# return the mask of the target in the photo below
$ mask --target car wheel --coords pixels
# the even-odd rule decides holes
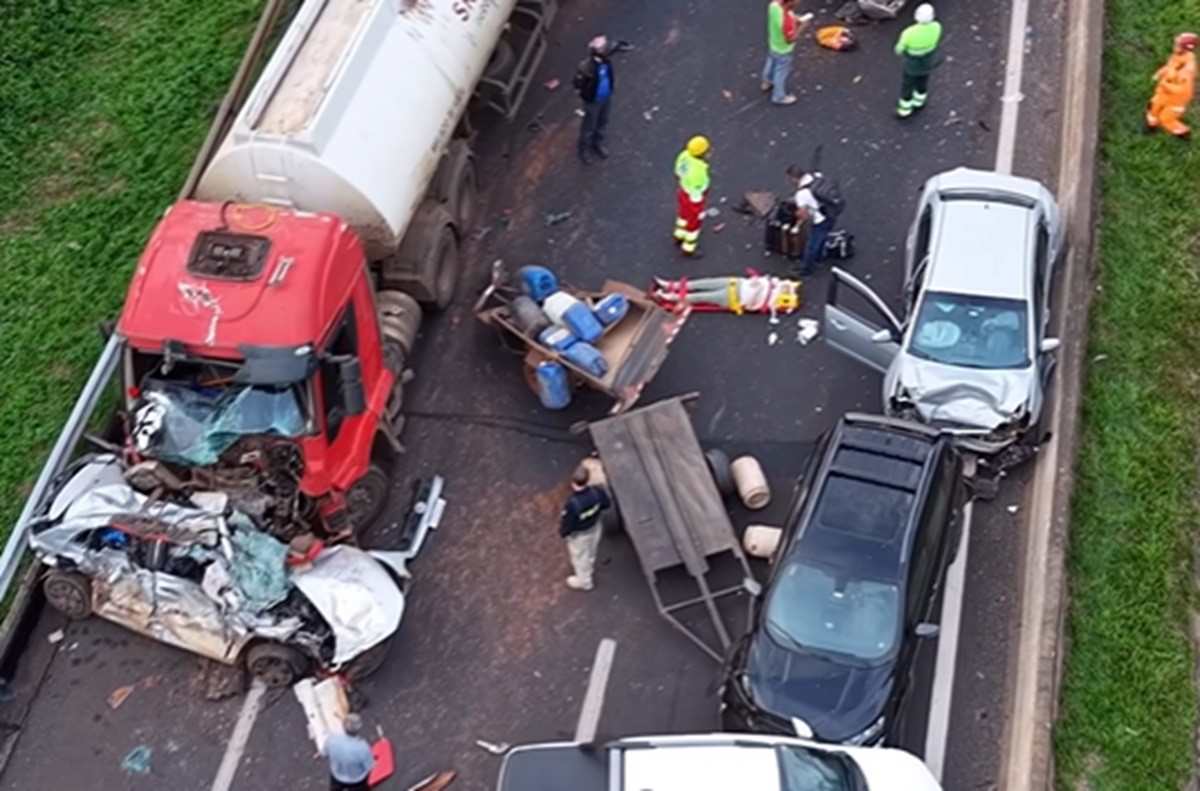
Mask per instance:
[[[248,672],[269,687],[284,687],[292,685],[306,674],[309,662],[306,657],[295,648],[275,643],[259,643],[250,647],[247,652],[245,663]]]
[[[391,487],[387,473],[378,464],[371,464],[364,476],[354,483],[346,495],[346,499],[350,524],[356,535],[362,532],[380,518],[387,504]]]
[[[720,494],[725,498],[732,496],[736,490],[736,485],[733,477],[731,463],[726,453],[718,448],[711,448],[703,452],[714,481]]]
[[[367,650],[350,660],[343,674],[349,683],[355,683],[367,678],[379,670],[386,661],[393,637],[389,637],[380,643]]]
[[[43,582],[43,591],[47,601],[52,607],[72,619],[79,620],[87,618],[92,613],[92,602],[90,581],[79,573],[54,570],[49,572]]]

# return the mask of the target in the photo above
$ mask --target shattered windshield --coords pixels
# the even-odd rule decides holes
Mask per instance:
[[[134,413],[134,441],[136,449],[144,455],[166,461],[197,466],[211,465],[240,438],[247,435],[294,437],[304,433],[305,421],[301,403],[295,388],[278,389],[248,386],[202,388],[181,383],[152,380],[146,384]]]
[[[1027,334],[1028,325],[1026,304],[1019,300],[974,296],[931,291],[924,298],[915,323],[909,350],[916,357],[948,365],[980,369],[1005,369],[1024,368],[1029,364]]]

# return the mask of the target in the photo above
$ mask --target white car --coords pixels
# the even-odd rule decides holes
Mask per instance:
[[[852,747],[818,744],[793,737],[722,733],[634,737],[594,747],[575,743],[547,743],[518,747],[507,754],[502,765],[497,791],[726,791],[940,791],[941,786],[926,766],[916,757],[899,749]]]
[[[1038,427],[1060,340],[1048,336],[1054,268],[1062,248],[1062,223],[1054,197],[1037,181],[985,171],[960,168],[933,177],[924,186],[915,220],[908,235],[904,269],[904,319],[898,318],[880,297],[855,276],[835,268],[823,317],[826,343],[884,374],[883,405],[885,413],[945,428],[959,436],[963,447],[984,454],[996,453],[1023,438],[1039,442]]]

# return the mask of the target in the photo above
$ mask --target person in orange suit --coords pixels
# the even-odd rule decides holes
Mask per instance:
[[[1187,138],[1190,134],[1190,129],[1181,119],[1194,94],[1196,71],[1195,49],[1200,40],[1197,34],[1188,32],[1176,37],[1172,54],[1167,61],[1154,75],[1156,89],[1147,109],[1146,124],[1148,130],[1162,128],[1179,138]]]

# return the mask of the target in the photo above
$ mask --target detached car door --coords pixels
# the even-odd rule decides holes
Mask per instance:
[[[832,277],[823,316],[823,333],[827,344],[856,360],[882,373],[886,371],[899,351],[903,332],[901,323],[880,297],[858,279],[836,267],[831,270]],[[872,315],[865,317],[847,304],[847,297],[864,306],[864,310]],[[888,337],[881,336],[884,331]]]

